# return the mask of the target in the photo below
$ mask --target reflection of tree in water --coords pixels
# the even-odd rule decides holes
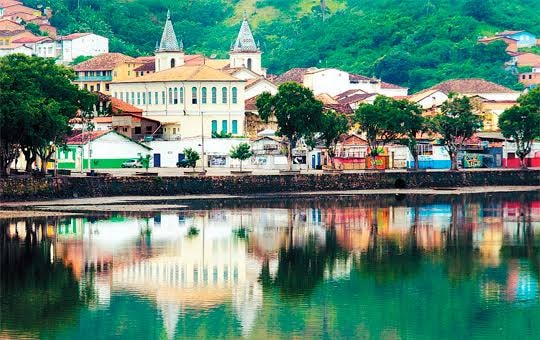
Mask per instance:
[[[28,332],[39,332],[61,328],[76,324],[78,311],[81,306],[78,284],[71,269],[65,267],[62,263],[51,261],[52,242],[48,239],[38,240],[39,232],[42,236],[47,234],[47,220],[27,220],[26,227],[26,234],[22,240],[19,235],[11,237],[7,234],[8,230],[7,222],[0,224],[0,294],[2,302],[0,306],[0,328],[17,333]],[[32,223],[36,225],[32,231]]]
[[[315,236],[311,235],[304,246],[296,246],[291,243],[287,246],[282,247],[279,251],[278,258],[278,266],[276,275],[272,278],[270,274],[269,265],[269,260],[264,260],[259,279],[265,289],[274,288],[279,288],[282,294],[288,297],[303,296],[309,296],[320,282],[324,279],[326,269],[331,273],[334,267],[336,260],[346,258],[347,254],[338,244],[335,229],[331,228],[326,230],[325,244],[322,246],[317,244],[317,240]]]
[[[355,258],[354,267],[359,273],[374,277],[377,282],[388,282],[402,279],[402,278],[413,275],[420,270],[422,254],[417,245],[416,230],[416,226],[413,225],[410,230],[405,236],[404,240],[400,242],[397,240],[384,236],[378,234],[378,230],[376,222],[372,226],[370,232],[370,239],[368,249]]]

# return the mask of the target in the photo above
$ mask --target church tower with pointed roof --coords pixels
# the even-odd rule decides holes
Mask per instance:
[[[244,17],[237,38],[233,45],[231,45],[230,56],[230,67],[235,68],[244,67],[262,76],[266,76],[266,69],[262,69],[261,57],[262,53],[258,44],[256,43],[248,22],[246,13],[244,11]]]
[[[161,39],[160,43],[156,44],[155,57],[155,71],[157,72],[179,66],[184,65],[184,54],[182,41],[179,43],[176,37],[170,16],[170,11],[167,12],[167,17]]]

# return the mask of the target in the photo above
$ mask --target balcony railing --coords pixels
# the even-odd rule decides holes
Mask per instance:
[[[89,81],[112,81],[112,75],[108,75],[110,76],[80,76],[76,78],[76,81],[82,81],[80,82]]]

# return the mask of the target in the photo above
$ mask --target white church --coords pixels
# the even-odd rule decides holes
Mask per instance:
[[[177,39],[169,13],[168,13],[161,40],[155,50],[154,65],[155,72],[111,83],[110,92],[114,97],[127,102],[143,110],[143,115],[161,122],[166,139],[179,139],[200,136],[210,136],[214,133],[227,133],[236,136],[245,135],[244,126],[245,100],[266,91],[273,93],[277,91],[276,86],[265,79],[266,71],[262,66],[261,59],[262,53],[254,38],[245,15],[235,42],[231,47],[229,60],[210,59],[200,55],[198,59],[185,54],[183,43]]]

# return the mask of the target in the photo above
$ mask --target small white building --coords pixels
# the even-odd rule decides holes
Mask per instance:
[[[29,47],[28,47],[23,44],[11,44],[9,45],[0,45],[0,57],[12,54],[23,54],[29,56],[33,55],[33,50]]]
[[[73,33],[59,38],[61,53],[61,61],[65,63],[71,62],[76,58],[80,56],[95,56],[109,52],[109,42],[108,38],[92,33]]]
[[[113,130],[111,131],[97,131],[81,133],[68,139],[66,147],[58,149],[56,155],[58,163],[58,169],[68,169],[76,171],[85,171],[89,169],[103,169],[120,168],[123,163],[129,160],[137,159],[141,156],[152,155],[152,149],[148,146],[133,140]]]

